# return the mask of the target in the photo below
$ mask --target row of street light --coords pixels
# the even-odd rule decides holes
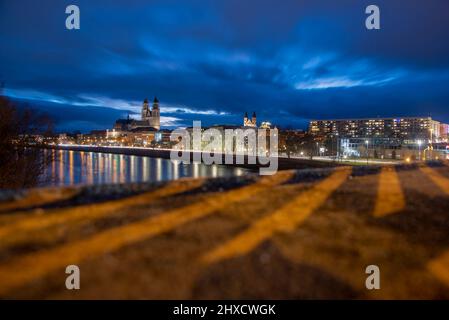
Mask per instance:
[[[422,146],[424,143],[424,141],[422,140],[416,140],[416,144],[418,145],[418,161],[421,161],[422,159],[422,153],[421,155]],[[366,151],[366,163],[369,164],[369,159],[370,155],[369,150],[370,145],[370,141],[368,138],[363,142],[365,143]],[[317,141],[316,143],[316,147],[317,153],[321,156],[328,150],[322,146],[321,147]],[[337,151],[337,158],[338,156],[339,151]],[[372,142],[372,143],[374,147],[374,142]],[[337,150],[339,149],[338,145],[337,147]]]

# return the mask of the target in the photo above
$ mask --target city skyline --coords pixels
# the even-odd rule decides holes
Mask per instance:
[[[102,303],[101,310],[130,315],[130,308],[115,301],[139,300],[151,318],[285,318],[301,316],[309,300],[314,315],[324,310],[316,301],[449,300],[449,0],[150,0],[0,1],[0,300],[32,300],[32,311],[50,314],[34,300],[114,300],[112,307]],[[348,306],[332,303],[332,309],[346,315]],[[429,315],[428,302],[422,312]],[[11,310],[20,311],[15,302]]]
[[[55,116],[58,131],[107,129],[114,120],[129,114],[138,116],[143,98],[157,96],[161,98],[161,127],[191,126],[192,120],[201,119],[205,125],[239,123],[244,110],[255,110],[260,118],[282,127],[306,129],[311,119],[323,119],[404,116],[429,116],[447,123],[449,119],[446,111],[449,100],[449,47],[447,43],[449,23],[444,17],[448,3],[434,0],[431,4],[413,1],[407,7],[398,1],[377,1],[381,11],[382,30],[368,31],[364,26],[366,1],[348,1],[348,7],[322,0],[311,3],[290,0],[277,5],[270,1],[237,3],[229,2],[151,2],[137,1],[123,9],[121,1],[108,2],[108,6],[78,0],[81,13],[81,30],[65,30],[65,4],[25,2],[20,4],[0,3],[0,71],[0,79],[6,83],[4,93],[9,97],[36,107]]]

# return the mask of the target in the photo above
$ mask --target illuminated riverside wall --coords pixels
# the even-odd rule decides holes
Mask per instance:
[[[77,151],[92,152],[118,154],[142,156],[155,158],[170,159],[171,150],[167,149],[159,149],[124,147],[98,147],[94,146],[72,145],[60,146],[62,145],[54,145],[48,147],[52,149],[71,150]],[[337,163],[316,161],[305,159],[299,159],[279,158],[278,161],[280,170],[295,169],[317,168],[338,166],[343,165]],[[244,158],[244,164],[236,164],[236,160],[234,155],[234,164],[225,164],[228,166],[233,166],[257,170],[260,166],[258,163],[254,164],[249,164],[247,155]],[[189,152],[191,161],[193,162],[193,152]],[[222,163],[224,164],[224,154]]]

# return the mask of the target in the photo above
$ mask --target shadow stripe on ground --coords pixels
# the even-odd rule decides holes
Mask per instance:
[[[449,249],[442,254],[438,257],[430,261],[427,266],[428,270],[438,279],[447,286],[449,287]],[[427,167],[420,167],[421,171],[425,173],[438,187],[448,195],[449,195],[449,179],[439,173],[434,169]]]
[[[208,215],[232,202],[238,202],[246,199],[265,189],[281,184],[291,178],[294,173],[290,171],[285,171],[272,176],[262,178],[252,185],[211,196],[205,200],[176,209],[157,216],[151,217],[138,222],[115,228],[102,232],[92,237],[57,247],[53,249],[18,257],[0,266],[0,296],[13,289],[22,286],[35,279],[44,276],[57,269],[72,264],[78,264],[83,261],[121,248],[134,243],[139,242],[175,228],[187,223]]]
[[[21,197],[17,199],[13,197],[9,199],[0,202],[0,215],[2,215],[12,211],[21,210],[25,209],[32,206],[35,207],[49,204],[53,203],[57,201],[66,200],[74,197],[80,192],[79,188],[67,188],[45,188],[33,189],[24,191],[24,193]]]
[[[44,214],[23,217],[23,219],[0,227],[0,236],[3,240],[0,244],[0,248],[4,248],[23,241],[27,237],[26,233],[35,230],[43,229],[60,224],[71,223],[84,218],[94,221],[104,217],[114,211],[131,207],[150,203],[162,197],[165,197],[184,192],[198,187],[202,184],[204,180],[187,180],[182,182],[176,182],[170,183],[156,190],[130,197],[99,204],[92,204],[71,208],[51,210]]]
[[[338,169],[328,177],[312,186],[310,190],[306,190],[290,201],[285,205],[274,212],[256,221],[246,230],[227,242],[204,255],[201,259],[202,263],[209,264],[216,263],[222,260],[227,259],[246,254],[255,248],[262,242],[268,239],[277,232],[288,232],[294,229],[299,225],[323,203],[348,177],[352,170],[346,168],[344,169]]]

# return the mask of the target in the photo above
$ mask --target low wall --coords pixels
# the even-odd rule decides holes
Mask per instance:
[[[170,159],[171,150],[135,148],[111,147],[83,146],[79,145],[69,146],[49,146],[47,147],[53,149],[68,150],[90,152],[105,153],[129,155],[144,156],[155,158]],[[339,163],[334,162],[292,158],[278,158],[278,170],[313,168],[319,168],[339,166],[344,165]],[[228,164],[224,161],[225,155],[222,155],[222,161],[223,165],[239,167],[256,170],[257,168],[268,166],[260,164],[256,159],[256,164],[248,163],[248,156],[244,156],[244,164],[237,164],[235,154],[233,157],[233,164]],[[193,157],[195,152],[190,152],[190,160],[193,161]]]

